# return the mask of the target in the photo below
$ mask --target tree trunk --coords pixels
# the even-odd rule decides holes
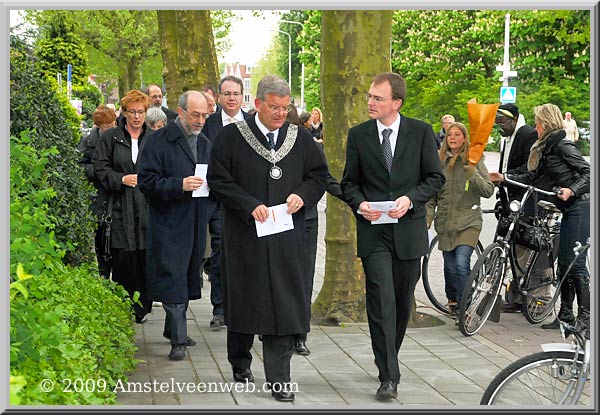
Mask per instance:
[[[321,43],[321,98],[324,122],[325,149],[332,175],[340,180],[344,166],[347,132],[350,127],[367,119],[367,105],[364,98],[372,79],[377,73],[391,70],[390,49],[392,11],[340,11],[323,11]],[[356,225],[354,216],[346,204],[328,195],[327,206],[326,253],[325,280],[312,309],[314,320],[321,323],[338,324],[342,322],[366,322],[364,273],[360,262],[356,256]]]
[[[219,79],[218,67],[210,14],[209,10],[157,10],[161,47],[161,51],[164,63],[163,74],[166,86],[168,104],[169,108],[176,108],[179,95],[188,90],[200,90],[206,83],[217,84]]]

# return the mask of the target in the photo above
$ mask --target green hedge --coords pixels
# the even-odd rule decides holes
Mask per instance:
[[[82,168],[77,162],[81,155],[76,148],[80,138],[79,126],[81,121],[64,94],[58,93],[52,84],[44,76],[33,59],[26,51],[12,48],[10,54],[10,134],[19,137],[23,131],[30,130],[31,144],[40,151],[55,148],[56,151],[48,155],[48,161],[44,168],[43,174],[47,177],[49,186],[54,189],[56,196],[48,202],[48,214],[60,219],[55,229],[56,240],[66,252],[62,261],[73,266],[93,262],[93,223],[89,211],[91,189],[84,176]]]
[[[59,404],[64,405],[87,404],[110,404],[116,402],[116,396],[112,389],[118,379],[126,380],[126,374],[136,366],[134,332],[131,314],[131,301],[122,287],[110,281],[96,277],[98,271],[92,266],[71,267],[63,263],[64,252],[55,238],[54,232],[58,219],[52,215],[50,207],[56,193],[49,185],[47,170],[51,157],[58,152],[55,148],[40,150],[33,146],[27,132],[23,132],[20,137],[11,136],[10,241],[10,363],[10,404]],[[85,390],[75,393],[66,391],[66,378],[72,382],[89,380]],[[41,387],[43,380],[55,384],[51,391],[42,391]]]

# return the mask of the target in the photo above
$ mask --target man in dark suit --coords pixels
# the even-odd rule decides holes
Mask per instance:
[[[366,277],[366,305],[373,350],[381,384],[375,397],[380,400],[397,397],[397,385],[400,379],[398,355],[408,323],[415,286],[420,276],[420,259],[428,251],[428,240],[425,205],[441,188],[445,180],[436,148],[435,135],[430,124],[398,114],[406,95],[406,81],[395,73],[381,73],[373,79],[367,96],[369,120],[350,129],[347,141],[346,163],[341,185],[345,198],[356,215],[357,223],[357,254],[361,258]],[[371,202],[393,201],[393,208],[386,213],[371,207]],[[398,222],[386,224],[372,224],[385,214]]]
[[[173,120],[178,116],[177,112],[170,109],[162,105],[163,97],[162,89],[159,85],[152,83],[147,85],[145,92],[151,98],[152,102],[152,106],[159,108],[161,108],[167,117],[167,123]]]
[[[234,76],[226,76],[219,81],[218,88],[219,92],[218,99],[220,108],[209,117],[203,129],[203,133],[207,136],[211,143],[214,143],[218,133],[224,126],[250,118],[250,115],[241,109],[243,97],[243,80]],[[205,272],[208,274],[211,285],[210,297],[213,308],[213,316],[209,324],[210,329],[217,330],[225,327],[223,305],[223,299],[221,290],[220,271],[221,218],[221,207],[218,203],[209,218],[209,231],[211,239],[211,255],[204,265]]]

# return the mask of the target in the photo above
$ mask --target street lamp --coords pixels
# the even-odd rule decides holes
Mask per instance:
[[[284,34],[287,35],[288,39],[288,81],[290,88],[290,92],[292,87],[291,68],[291,37],[289,33],[287,32],[276,29],[271,29],[272,31],[276,31]]]
[[[305,105],[304,102],[304,87],[305,69],[304,62],[301,62],[301,103],[300,107],[304,109]],[[303,31],[304,29],[304,24],[300,22],[288,20],[285,20],[281,19],[280,22],[293,24],[297,24],[301,26]],[[304,55],[304,45],[302,48],[302,52]]]

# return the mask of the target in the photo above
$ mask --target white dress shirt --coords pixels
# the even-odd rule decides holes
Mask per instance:
[[[392,132],[389,138],[392,152],[392,157],[394,156],[397,140],[401,118],[399,112],[396,119],[390,126],[386,126],[378,120],[377,121],[378,134],[380,143],[384,142],[383,141],[383,137],[382,132],[385,129],[391,129]]]

